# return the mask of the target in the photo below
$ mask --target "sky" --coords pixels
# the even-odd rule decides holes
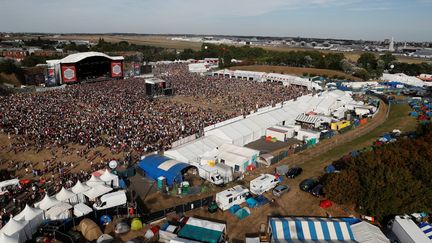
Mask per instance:
[[[191,34],[214,35],[241,35],[264,36],[332,38],[374,40],[382,40],[393,37],[398,41],[432,41],[432,0],[0,0],[0,32],[36,32],[59,33],[132,33],[155,34]]]

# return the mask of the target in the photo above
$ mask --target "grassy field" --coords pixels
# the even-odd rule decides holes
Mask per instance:
[[[308,68],[294,67],[280,66],[258,65],[253,65],[249,66],[234,66],[229,69],[236,70],[242,70],[255,71],[268,72],[277,73],[290,74],[298,76],[302,76],[305,73],[323,76],[324,75],[330,77],[336,76],[343,77],[346,79],[358,81],[362,80],[358,78],[340,71],[326,69]]]
[[[160,36],[126,35],[128,36],[122,35],[63,35],[57,38],[60,39],[64,39],[73,40],[80,39],[89,40],[95,42],[101,37],[105,39],[105,41],[114,42],[127,41],[131,43],[145,45],[168,48],[181,49],[190,48],[198,51],[201,47],[202,43],[194,42],[171,40],[172,36]],[[259,46],[266,50],[283,51],[297,51],[314,50],[309,48],[305,48],[282,46]],[[343,52],[347,59],[356,62],[362,52],[360,50],[355,52]],[[425,61],[417,58],[407,57],[397,57],[400,62],[415,63],[420,63]],[[319,50],[320,52],[327,53],[336,53],[338,52],[326,50]],[[53,37],[46,37],[50,39]]]
[[[403,132],[412,131],[416,129],[417,123],[416,119],[407,115],[411,109],[408,104],[399,104],[397,105],[392,105],[387,120],[372,131],[350,141],[346,143],[342,144],[323,154],[316,158],[312,158],[302,164],[308,171],[316,171],[317,169],[321,169],[326,165],[332,161],[341,157],[351,151],[364,148],[371,145],[373,141],[383,134],[398,129]]]

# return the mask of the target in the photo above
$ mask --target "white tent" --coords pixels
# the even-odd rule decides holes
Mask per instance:
[[[12,179],[8,180],[2,181],[0,183],[0,192],[2,192],[3,191],[5,187],[11,186],[15,185],[13,186],[18,186],[19,184],[19,180],[17,179]]]
[[[86,185],[92,187],[96,187],[96,186],[105,184],[105,182],[98,177],[92,174],[91,178],[86,182]]]
[[[357,242],[364,243],[368,242],[379,243],[389,243],[390,241],[383,233],[380,229],[380,228],[364,221],[362,221],[362,222],[351,225],[351,229],[354,236]]]
[[[222,152],[217,155],[217,157],[220,162],[232,167],[234,172],[244,172],[246,171],[246,167],[251,163],[249,159],[249,158],[236,154],[228,152]]]
[[[7,243],[20,243],[19,238],[19,236],[17,235],[9,236],[4,233],[0,232],[0,242]]]
[[[88,197],[91,200],[95,199],[100,196],[109,192],[113,190],[111,187],[108,187],[104,185],[99,185],[94,187],[88,191],[84,192],[84,195]]]
[[[115,188],[119,187],[119,180],[118,176],[112,173],[107,169],[106,168],[104,172],[99,178],[103,181],[104,181],[107,186],[111,186],[111,185]]]
[[[29,205],[25,205],[27,206],[18,214],[13,218],[16,220],[24,220],[28,221],[31,229],[31,233],[34,234],[42,223],[44,218],[44,215],[43,210],[30,207]]]
[[[62,188],[55,196],[58,201],[65,202],[77,201],[76,198],[76,194],[71,191],[66,189],[63,186]]]
[[[47,219],[55,220],[62,219],[66,219],[71,217],[69,210],[70,209],[73,207],[70,204],[62,202],[62,203],[56,205],[50,208],[45,214]]]
[[[19,221],[12,218],[8,222],[0,231],[0,233],[1,233],[5,234],[14,238],[19,238],[19,243],[24,242],[32,236],[28,234],[30,233],[30,232],[28,224],[28,221],[23,220],[19,220]]]
[[[190,163],[198,163],[200,160],[200,158],[214,150],[221,145],[228,142],[228,141],[222,139],[216,136],[205,136],[182,145],[176,147],[169,150],[164,153],[164,155],[179,161]]]
[[[61,202],[54,198],[55,197],[50,197],[46,194],[44,198],[39,202],[35,203],[34,206],[41,209],[45,211],[54,206],[61,203]]]
[[[80,203],[74,206],[74,216],[79,217],[86,215],[92,212],[93,212],[92,208],[82,203]]]
[[[78,202],[85,202],[85,197],[83,193],[91,189],[92,188],[82,183],[78,180],[76,184],[71,188],[72,192],[76,194]]]

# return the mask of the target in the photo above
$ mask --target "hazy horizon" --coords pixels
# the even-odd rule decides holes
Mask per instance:
[[[151,0],[78,0],[74,1],[54,0],[18,0],[12,1],[0,0],[3,11],[0,17],[0,32],[56,33],[63,34],[73,33],[88,34],[101,34],[118,33],[172,35],[213,35],[291,37],[366,40],[382,40],[394,37],[396,41],[432,41],[432,31],[430,31],[430,12],[432,12],[432,0],[346,0],[342,2],[335,0],[236,0],[232,1],[224,0],[215,1],[203,0],[167,0],[163,1]]]

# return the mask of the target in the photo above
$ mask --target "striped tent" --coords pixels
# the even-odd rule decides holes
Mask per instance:
[[[355,242],[355,239],[351,230],[349,223],[338,219],[326,218],[313,218],[291,217],[269,217],[269,229],[272,236],[272,242],[320,241],[330,241],[351,242]]]
[[[425,233],[428,238],[432,240],[432,225],[425,222],[422,222],[419,226],[421,230]]]

